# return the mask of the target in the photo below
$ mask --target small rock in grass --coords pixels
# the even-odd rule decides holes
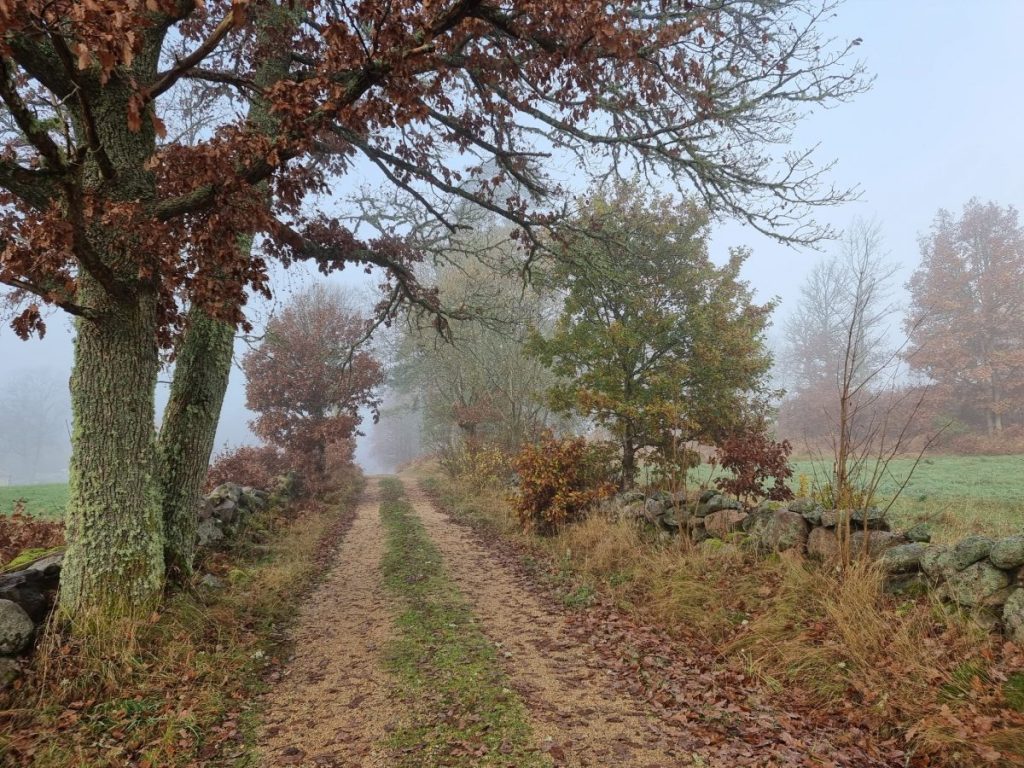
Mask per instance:
[[[927,523],[918,523],[903,533],[910,542],[929,543],[931,539],[931,526]]]

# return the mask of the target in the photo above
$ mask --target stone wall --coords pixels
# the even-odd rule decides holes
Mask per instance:
[[[55,602],[63,557],[63,550],[55,550],[29,562],[19,564],[16,569],[0,573],[0,687],[7,685],[18,675],[19,666],[17,658],[28,651]],[[208,549],[230,544],[245,530],[254,515],[267,507],[273,495],[261,490],[228,483],[220,486],[202,499],[198,513],[200,519],[198,533],[200,547]],[[274,497],[285,497],[295,482],[290,478],[282,478],[275,489]]]
[[[699,543],[715,539],[766,552],[794,550],[823,563],[837,562],[845,551],[853,558],[868,557],[877,561],[886,574],[886,590],[895,594],[917,594],[931,589],[946,601],[979,611],[979,615],[989,617],[1015,641],[1024,643],[1024,534],[1000,539],[972,535],[951,546],[932,545],[927,525],[919,525],[904,531],[892,531],[884,513],[875,507],[867,510],[828,510],[810,499],[798,499],[787,503],[765,502],[752,509],[713,490],[703,492],[695,504],[682,494],[626,492],[604,501],[601,510],[620,518],[640,520],[670,534],[683,533]]]

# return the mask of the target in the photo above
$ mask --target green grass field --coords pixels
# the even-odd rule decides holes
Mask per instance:
[[[24,502],[24,512],[40,518],[52,519],[62,517],[67,500],[68,489],[66,484],[47,484],[40,485],[0,486],[0,514],[11,514],[15,509],[16,504],[20,501]]]

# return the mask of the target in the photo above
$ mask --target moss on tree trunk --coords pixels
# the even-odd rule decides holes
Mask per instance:
[[[96,318],[78,320],[71,388],[74,418],[69,496],[66,518],[68,546],[61,577],[60,612],[65,619],[143,615],[159,600],[164,578],[163,538],[155,470],[154,392],[159,364],[156,343],[155,295],[141,290],[122,300],[97,300],[103,309]],[[99,297],[102,293],[87,274],[80,277],[80,291]]]
[[[230,324],[213,318],[199,307],[189,311],[188,328],[179,348],[169,401],[165,409],[158,447],[162,512],[165,535],[164,554],[168,577],[182,583],[191,576],[195,550],[198,503],[208,467],[230,372],[235,328]]]

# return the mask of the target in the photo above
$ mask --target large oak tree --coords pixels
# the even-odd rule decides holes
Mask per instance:
[[[545,224],[559,187],[547,172],[576,157],[584,170],[642,170],[693,189],[709,208],[739,216],[759,229],[797,243],[820,237],[809,211],[845,198],[822,179],[827,167],[789,146],[791,127],[809,105],[842,101],[864,87],[860,66],[850,60],[851,45],[822,37],[822,20],[833,12],[829,0],[748,0],[732,3],[683,1],[444,0],[0,0],[0,278],[16,306],[13,325],[22,336],[44,331],[44,309],[53,306],[75,317],[77,332],[72,391],[75,419],[61,608],[63,615],[144,613],[159,596],[168,565],[187,574],[191,542],[181,533],[205,467],[228,370],[230,332],[244,321],[247,295],[268,292],[268,262],[314,261],[324,272],[355,263],[378,265],[388,273],[382,317],[410,300],[437,312],[436,300],[411,277],[415,251],[389,233],[362,241],[316,202],[358,163],[443,220],[445,196],[468,197],[530,231]],[[191,142],[164,136],[181,94],[192,89],[216,95],[218,107]],[[177,354],[172,400],[157,445],[153,395],[162,349]],[[499,169],[495,178],[467,187],[463,178],[487,162]],[[497,198],[492,192],[511,179],[528,194]]]

